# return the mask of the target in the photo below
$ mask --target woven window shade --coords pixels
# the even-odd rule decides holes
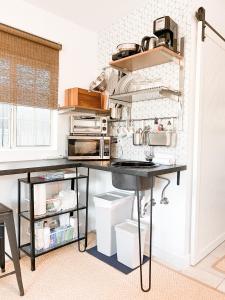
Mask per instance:
[[[22,31],[16,29],[0,23],[0,102],[9,103],[16,105],[53,109],[57,109],[58,87],[59,52],[61,45]]]

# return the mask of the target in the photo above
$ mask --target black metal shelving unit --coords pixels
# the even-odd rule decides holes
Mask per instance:
[[[35,269],[35,261],[36,257],[43,255],[49,252],[53,251],[62,247],[73,243],[78,242],[78,250],[82,252],[86,251],[87,244],[88,222],[88,204],[89,182],[89,168],[87,171],[87,175],[81,175],[71,178],[67,178],[45,179],[38,177],[31,177],[31,173],[27,173],[27,177],[25,178],[18,179],[18,246],[21,251],[30,257],[31,261],[31,270],[34,271]],[[53,212],[49,212],[43,215],[39,216],[34,216],[34,185],[39,184],[43,184],[55,182],[59,182],[60,181],[71,181],[71,189],[76,191],[76,198],[77,206],[70,209]],[[59,243],[58,242],[56,246],[41,250],[35,250],[35,223],[52,217],[62,215],[68,213],[73,214],[75,211],[77,214],[77,222],[78,234],[77,238],[75,238]],[[29,195],[30,205],[29,210],[21,210],[21,183],[29,185]],[[21,217],[30,223],[30,242],[25,244],[21,244]],[[86,201],[85,205],[79,206],[79,180],[84,179],[86,180]],[[86,213],[85,220],[85,233],[81,236],[79,228],[80,223],[79,212],[84,209]],[[81,248],[80,241],[84,240],[83,250]],[[78,168],[76,168],[76,174],[78,174]]]

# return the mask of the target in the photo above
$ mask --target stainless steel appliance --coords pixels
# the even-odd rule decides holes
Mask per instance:
[[[153,36],[145,36],[144,38],[143,36],[141,43],[142,51],[145,51],[155,48],[157,43],[157,38]]]
[[[75,136],[69,136],[68,139],[68,159],[71,160],[75,159],[80,160],[99,160],[110,159],[110,137],[96,136],[86,136],[79,135]]]
[[[153,33],[158,37],[157,46],[165,46],[176,52],[179,50],[177,50],[178,30],[178,26],[169,16],[165,16],[155,20],[153,24]]]
[[[93,116],[86,117],[74,115],[71,115],[70,124],[71,124],[70,133],[72,135],[82,134],[83,135],[87,135],[91,134],[96,135],[106,135],[108,131],[108,128],[107,117],[91,117]]]

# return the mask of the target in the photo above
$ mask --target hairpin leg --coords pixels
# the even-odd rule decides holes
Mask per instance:
[[[140,209],[141,211],[141,205],[140,201],[139,188],[140,184],[139,183],[139,178],[137,175],[136,180],[136,187],[137,203],[138,223],[138,235],[139,249],[139,253],[140,267],[139,265],[140,271],[140,280],[141,290],[144,292],[149,292],[151,288],[151,268],[152,248],[152,210],[153,190],[153,177],[150,178],[152,184],[151,188],[150,211],[150,218],[149,227],[150,225],[149,232],[150,230],[149,237],[149,266],[148,279],[148,283],[147,288],[144,288],[143,283],[143,273],[142,264],[143,266],[142,260],[142,256],[141,237],[140,218],[141,214]]]

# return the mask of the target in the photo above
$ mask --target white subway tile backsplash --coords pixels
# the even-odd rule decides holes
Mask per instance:
[[[184,87],[184,107],[183,130],[178,133],[177,146],[174,148],[156,147],[155,152],[162,152],[175,155],[178,163],[185,163],[187,159],[187,149],[188,109],[189,92],[190,88],[191,56],[191,42],[187,42],[191,40],[191,17],[192,1],[166,0],[152,1],[148,0],[138,9],[120,19],[109,27],[102,30],[99,34],[98,53],[99,71],[110,62],[112,53],[115,51],[117,45],[124,42],[130,42],[141,43],[141,39],[146,35],[151,35],[153,30],[153,21],[161,16],[168,15],[179,25],[179,37],[185,36],[185,53],[184,66],[185,70]],[[179,103],[166,99],[161,100],[157,100],[138,102],[134,103],[132,107],[132,118],[164,117],[177,116],[179,112]],[[143,75],[151,79],[157,79],[161,78],[163,84],[175,89],[179,89],[179,66],[174,63],[170,63],[139,71]],[[122,140],[124,158],[131,159],[144,159],[144,151],[145,147],[132,146],[132,138],[126,138]],[[141,127],[141,123],[136,125]],[[117,148],[117,152],[120,152]]]

